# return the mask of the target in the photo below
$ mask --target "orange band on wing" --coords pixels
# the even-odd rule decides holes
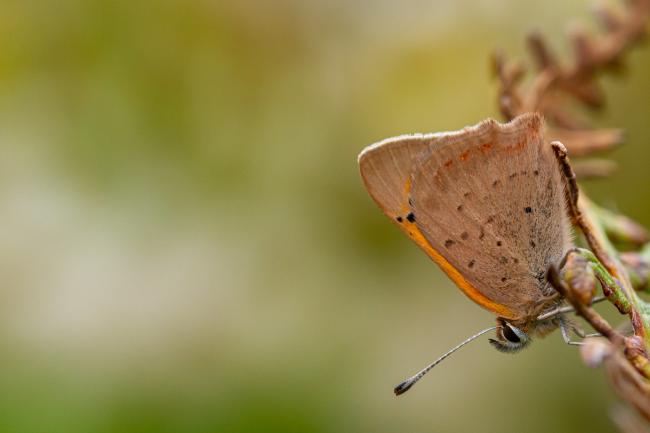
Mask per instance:
[[[409,236],[414,242],[418,244],[466,295],[475,302],[484,308],[498,315],[508,319],[514,319],[517,315],[513,313],[510,309],[489,299],[465,279],[461,273],[443,256],[431,246],[415,223],[404,221],[405,225],[400,226]],[[405,182],[404,189],[405,197],[408,197],[411,189],[411,180],[409,179]],[[402,205],[404,213],[409,212],[408,199]]]
[[[464,278],[462,274],[444,257],[436,250],[432,247],[414,223],[404,227],[407,231],[409,235],[439,266],[449,277],[468,297],[481,306],[505,318],[512,319],[517,316],[508,308],[491,300],[484,295]]]

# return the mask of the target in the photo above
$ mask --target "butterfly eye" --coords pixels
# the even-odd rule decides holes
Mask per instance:
[[[516,352],[527,346],[531,341],[528,335],[518,328],[504,320],[500,320],[500,326],[498,329],[497,334],[498,340],[492,339],[489,340],[492,345],[499,351],[509,353]]]
[[[514,343],[522,343],[522,338],[520,337],[525,337],[525,334],[517,328],[511,325],[506,322],[506,326],[503,327],[502,333],[503,337],[509,342]]]

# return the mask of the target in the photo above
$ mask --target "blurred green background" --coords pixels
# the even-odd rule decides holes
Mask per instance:
[[[467,336],[494,322],[492,316],[467,300],[434,264],[386,219],[368,197],[359,178],[356,157],[365,145],[394,134],[457,129],[489,116],[498,117],[487,57],[496,46],[522,58],[525,32],[535,27],[548,35],[562,53],[565,27],[574,17],[590,23],[589,1],[476,0],[396,1],[237,0],[201,1],[4,0],[0,9],[0,297],[0,432],[283,432],[612,432],[607,412],[613,401],[600,371],[583,368],[577,352],[554,334],[515,357],[496,353],[484,339],[462,350],[401,399],[394,398],[391,387]],[[585,185],[593,198],[650,226],[650,192],[645,174],[650,156],[648,111],[650,52],[644,46],[633,51],[626,76],[603,80],[609,96],[607,111],[594,117],[597,124],[627,128],[629,141],[612,155],[623,167],[614,178]]]

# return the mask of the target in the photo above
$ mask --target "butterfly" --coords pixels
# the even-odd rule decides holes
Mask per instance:
[[[565,181],[551,144],[545,140],[543,118],[538,113],[526,113],[505,124],[489,119],[459,131],[428,134],[405,135],[387,139],[366,147],[358,157],[361,175],[368,193],[386,215],[430,257],[471,300],[497,316],[496,339],[489,340],[499,351],[514,352],[528,345],[532,336],[542,336],[561,325],[562,316],[549,313],[558,309],[563,300],[545,278],[550,266],[559,264],[573,245],[570,220],[565,197]]]

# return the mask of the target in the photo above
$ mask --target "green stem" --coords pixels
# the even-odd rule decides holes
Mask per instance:
[[[617,308],[621,313],[630,315],[634,325],[640,318],[640,323],[644,331],[643,337],[646,347],[650,347],[650,305],[639,298],[635,291],[625,290],[624,286],[610,274],[590,250],[579,248],[580,253],[589,263],[596,276],[602,285],[604,293],[607,297]]]

